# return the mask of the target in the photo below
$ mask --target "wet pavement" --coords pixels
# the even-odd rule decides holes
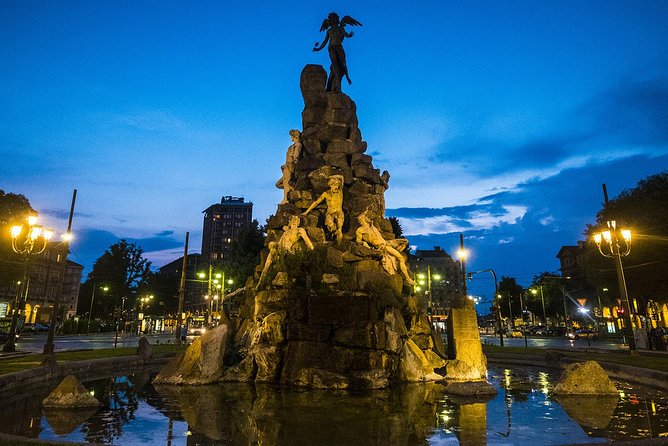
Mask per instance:
[[[117,340],[114,332],[110,333],[102,333],[86,335],[61,335],[54,338],[55,351],[61,351],[91,349],[112,348],[115,344],[119,347],[132,347],[137,346],[139,336],[128,334],[119,333]],[[20,353],[42,353],[47,339],[47,333],[39,333],[37,334],[22,334],[19,340],[16,344],[16,350]],[[174,334],[166,333],[164,334],[148,334],[146,336],[151,344],[162,343],[175,342]]]

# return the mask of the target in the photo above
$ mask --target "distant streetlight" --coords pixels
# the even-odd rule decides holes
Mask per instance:
[[[540,284],[538,286],[540,291],[540,295],[542,304],[543,316],[543,321],[546,326],[547,326],[547,321],[546,314],[544,297],[543,290],[543,286],[544,285]],[[537,295],[539,291],[534,288],[530,288],[532,289],[530,290],[533,295]]]
[[[38,254],[44,251],[53,235],[53,230],[44,228],[40,225],[37,225],[37,216],[33,215],[27,217],[27,224],[12,226],[10,230],[12,250],[16,253],[24,256],[23,278],[21,282],[23,288],[22,292],[16,294],[15,299],[10,327],[7,340],[3,347],[3,352],[15,352],[15,344],[17,320],[22,310],[25,311],[25,302],[28,296],[29,284],[28,266],[31,255]]]
[[[492,276],[494,280],[495,289],[494,296],[494,307],[496,315],[497,321],[497,328],[499,335],[500,346],[503,347],[504,343],[503,339],[500,306],[499,300],[501,296],[498,292],[498,283],[496,273],[491,269],[487,269],[485,270],[468,273],[471,280],[473,275],[486,272],[489,272]]]
[[[93,305],[95,296],[96,288],[97,290],[95,281],[93,281],[93,288],[91,296],[91,300],[90,309],[89,313],[88,320],[87,332],[90,333],[91,317],[92,317]],[[98,288],[106,293],[109,289],[110,288],[106,286],[102,286]]]

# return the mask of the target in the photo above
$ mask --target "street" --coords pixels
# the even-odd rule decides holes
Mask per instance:
[[[544,348],[569,349],[581,349],[592,348],[614,350],[621,350],[629,348],[617,340],[608,338],[592,340],[582,339],[572,340],[565,337],[536,337],[528,336],[527,341],[527,347]],[[521,347],[525,347],[525,337],[513,338],[509,338],[504,336],[504,346]],[[499,345],[499,339],[498,335],[485,335],[481,334],[481,343],[488,345]]]
[[[114,347],[115,337],[115,333],[101,333],[86,335],[64,335],[54,336],[55,352],[72,350],[110,348]],[[23,333],[16,344],[16,348],[17,352],[41,353],[47,340],[47,333],[29,334]],[[132,347],[137,346],[139,337],[136,335],[125,335],[119,332],[118,337],[118,347]],[[175,342],[175,338],[173,334],[169,333],[163,334],[151,334],[146,336],[151,344],[159,343]],[[189,336],[188,342],[192,342]]]

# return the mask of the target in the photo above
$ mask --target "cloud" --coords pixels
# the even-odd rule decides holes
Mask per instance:
[[[60,219],[64,219],[64,220],[69,218],[69,210],[63,209],[40,209],[38,213],[50,216]],[[82,218],[93,218],[93,215],[89,213],[81,213],[75,211],[74,216]]]

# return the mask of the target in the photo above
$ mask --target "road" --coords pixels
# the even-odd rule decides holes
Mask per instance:
[[[564,337],[527,337],[527,347],[569,349],[584,349],[589,348],[613,350],[621,350],[629,348],[620,342],[608,339],[592,340],[589,346],[586,339],[570,340]],[[109,348],[114,347],[115,333],[102,333],[87,335],[68,335],[56,336],[54,340],[56,351]],[[17,351],[35,353],[42,353],[48,334],[44,333],[33,334],[23,333],[16,345]],[[118,347],[133,347],[137,345],[138,335],[125,335],[118,333]],[[174,342],[174,335],[167,333],[146,335],[151,344]],[[504,337],[504,346],[525,347],[525,338],[510,338]],[[499,336],[487,335],[481,335],[481,343],[489,345],[499,345]],[[188,343],[192,342],[193,337],[188,337]]]
[[[628,346],[624,345],[618,340],[605,338],[603,339],[591,340],[589,344],[586,339],[571,340],[565,337],[534,337],[528,336],[527,341],[528,347],[544,348],[573,349],[572,350],[593,348],[597,349],[618,350],[628,349]],[[525,347],[525,338],[508,338],[504,336],[504,346]],[[499,337],[492,335],[481,335],[481,343],[489,345],[499,345]]]
[[[113,332],[87,335],[67,335],[57,336],[53,339],[56,352],[70,350],[92,349],[109,348],[114,347],[115,335]],[[29,334],[23,333],[16,344],[16,350],[21,352],[40,353],[42,352],[47,339],[47,333]],[[137,346],[138,340],[138,335],[124,335],[119,332],[117,345],[120,347],[132,347]],[[152,334],[146,336],[151,344],[159,343],[175,342],[174,334]],[[189,343],[193,340],[188,339]]]

